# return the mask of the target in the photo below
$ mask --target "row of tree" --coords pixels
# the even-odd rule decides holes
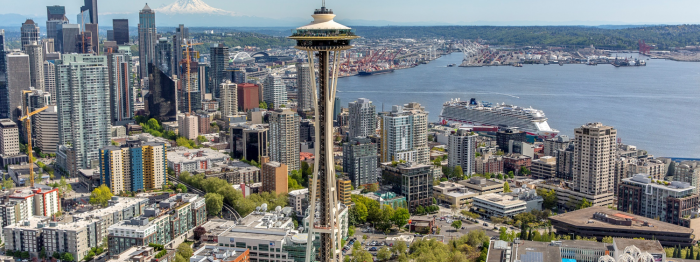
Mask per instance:
[[[389,205],[380,206],[378,201],[359,195],[352,195],[351,197],[355,205],[350,208],[349,215],[349,224],[354,225],[366,223],[372,223],[377,230],[386,231],[390,229],[395,225],[399,228],[405,226],[410,218],[410,214],[406,208],[400,207],[395,210]]]

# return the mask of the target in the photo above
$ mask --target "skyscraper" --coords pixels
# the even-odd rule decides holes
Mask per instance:
[[[33,145],[41,149],[41,152],[47,154],[51,154],[56,152],[59,140],[58,129],[58,122],[57,107],[52,104],[49,108],[41,112],[35,116],[36,126],[36,132],[35,137],[36,141],[32,141]]]
[[[59,132],[59,144],[68,146],[75,151],[75,165],[79,168],[97,168],[99,157],[99,149],[109,144],[110,138],[110,110],[104,110],[110,106],[108,101],[109,93],[107,57],[87,54],[65,54],[62,60],[57,61],[56,70],[57,101]],[[65,170],[76,170],[72,167],[61,167]],[[66,162],[64,159],[57,162]]]
[[[167,147],[164,143],[144,142],[137,140],[132,141],[127,141],[123,146],[107,146],[100,149],[100,173],[101,181],[111,189],[112,193],[116,194],[127,191],[134,192],[141,190],[151,190],[161,188],[167,181],[166,175],[167,167]]]
[[[113,29],[114,41],[118,44],[116,45],[121,45],[128,44],[129,42],[129,26],[128,19],[113,19]]]
[[[237,105],[238,105],[242,112],[248,112],[248,110],[259,107],[258,86],[254,84],[246,83],[237,84],[238,93],[237,96],[238,101]]]
[[[177,74],[173,71],[172,62],[173,58],[172,49],[173,51],[172,45],[167,38],[163,37],[159,39],[158,38],[158,42],[155,47],[155,51],[154,64],[160,68],[163,72],[169,75]]]
[[[120,46],[116,53],[107,54],[109,78],[111,120],[112,125],[123,125],[127,122],[133,119],[134,111],[134,96],[133,81],[131,71],[132,69],[131,54],[129,46]]]
[[[60,52],[64,54],[77,53],[81,51],[77,47],[77,39],[80,34],[80,25],[76,24],[57,24],[57,30],[56,51]]]
[[[184,114],[179,114],[177,117],[178,127],[179,131],[179,135],[180,135],[188,139],[192,139],[193,140],[197,138],[199,134],[198,131],[199,130],[198,125],[198,120],[197,116],[188,114],[190,113],[186,113]]]
[[[476,139],[477,135],[470,130],[464,129],[459,129],[454,133],[449,135],[448,140],[448,147],[449,151],[448,158],[448,167],[453,168],[459,165],[462,169],[464,175],[470,175],[475,171]]]
[[[225,71],[228,64],[229,50],[225,45],[221,44],[214,44],[210,47],[211,79],[211,86],[214,90],[213,91],[213,98],[220,98],[221,93],[220,89],[220,85],[226,77]]]
[[[240,124],[235,126],[231,126],[229,130],[230,132],[230,143],[232,156],[237,159],[241,159],[241,158],[260,163],[260,156],[268,156],[268,133],[269,129],[265,126],[258,124],[249,125],[247,124]]]
[[[269,157],[264,156],[261,160],[261,170],[262,192],[273,192],[276,194],[283,194],[288,192],[288,175],[289,171],[287,165],[279,162],[269,160]]]
[[[377,144],[374,143],[368,138],[355,137],[350,139],[348,143],[343,144],[343,171],[347,173],[354,187],[358,188],[362,185],[372,184],[377,183]]]
[[[39,35],[40,37],[40,30],[38,25],[31,19],[27,19],[22,25],[21,30],[21,50],[23,51],[25,50],[25,46],[32,43],[33,42],[40,42]]]
[[[280,76],[273,74],[269,74],[265,80],[263,88],[263,93],[264,97],[263,99],[267,104],[269,109],[278,109],[286,106],[287,101],[287,97],[286,88]]]
[[[43,61],[44,81],[44,90],[51,95],[51,100],[50,105],[56,105],[56,84],[55,65],[53,61]]]
[[[316,185],[311,186],[309,215],[311,219],[309,226],[309,235],[307,241],[306,262],[310,261],[314,253],[313,247],[314,243],[313,235],[318,234],[320,246],[318,254],[314,260],[325,262],[330,261],[342,261],[341,244],[341,236],[338,218],[339,214],[337,188],[334,166],[333,145],[333,120],[332,111],[334,103],[339,104],[335,97],[337,74],[331,74],[330,58],[333,57],[333,68],[338,68],[340,51],[351,49],[350,40],[358,38],[350,28],[333,21],[335,16],[331,9],[326,9],[324,5],[313,13],[314,21],[308,25],[297,28],[290,38],[297,41],[296,48],[307,52],[310,64],[309,77],[312,81],[312,92],[316,94],[316,80],[313,63],[315,55],[318,59],[318,104],[314,105],[315,111],[317,132],[315,146],[316,150],[315,165],[317,171],[313,175],[313,181],[319,181]]]
[[[89,23],[94,24],[98,24],[98,17],[97,0],[84,0],[85,5],[80,8],[81,12],[86,11],[88,11],[89,15]]]
[[[426,165],[429,161],[429,151],[427,147],[427,114],[418,103],[410,103],[405,106],[400,106],[394,105],[391,112],[385,113],[381,116],[381,151],[380,162],[387,162],[403,160],[409,162],[414,162]]]
[[[55,6],[47,6],[47,20],[46,24],[47,38],[55,39],[59,36],[57,36],[58,26],[63,24],[67,24],[69,21],[65,14],[65,6],[53,5]]]
[[[152,63],[149,67],[148,82],[149,92],[145,97],[145,108],[150,118],[155,118],[160,121],[172,121],[176,119],[178,110],[178,92],[177,94],[178,79],[164,73],[154,65]]]
[[[613,195],[614,173],[614,169],[616,153],[616,130],[612,127],[604,125],[600,123],[589,123],[575,129],[575,144],[573,166],[573,190],[592,196],[607,194]],[[595,205],[606,205],[609,203],[599,203],[592,201]]]
[[[300,150],[299,141],[299,134],[300,118],[298,114],[286,108],[276,110],[271,114],[270,119],[269,137],[270,143],[270,157],[271,161],[279,162],[287,165],[290,171],[300,169],[300,161],[299,154]]]
[[[147,77],[148,73],[148,64],[153,62],[155,58],[155,46],[157,42],[156,36],[157,32],[155,18],[155,11],[153,10],[146,4],[139,14],[139,23],[138,27],[139,41],[139,60],[140,64],[139,77],[141,80]]]
[[[339,97],[336,97],[333,104],[333,120],[336,121],[338,120],[338,116],[339,116],[342,110],[342,108],[341,101]]]
[[[173,36],[173,54],[174,58],[172,66],[177,73],[178,74],[178,78],[182,78],[181,72],[182,71],[175,69],[179,67],[179,63],[183,60],[183,46],[188,38],[189,40],[189,31],[182,23],[175,29],[175,33]],[[205,85],[200,85],[202,88],[202,94],[206,91],[204,88]]]
[[[361,137],[367,137],[376,134],[376,126],[377,122],[376,113],[376,108],[369,99],[364,98],[360,98],[356,101],[350,102],[348,107],[349,111],[349,134],[350,138]]]
[[[10,117],[14,122],[21,114],[17,108],[21,106],[22,96],[22,90],[30,90],[31,83],[29,55],[19,52],[14,52],[6,55],[7,61],[7,69],[9,97],[9,109]]]
[[[0,119],[5,119],[11,117],[10,112],[10,91],[8,85],[6,62],[5,39],[5,34],[4,29],[0,29]]]
[[[304,63],[296,63],[297,76],[297,97],[298,103],[297,107],[298,111],[302,112],[304,111],[313,110],[313,93],[312,89],[309,69],[309,65]]]
[[[44,61],[43,56],[42,45],[36,42],[32,42],[25,46],[25,51],[29,57],[30,73],[30,85],[38,90],[44,90],[44,72],[43,63]]]
[[[90,47],[86,47],[84,52],[82,53],[88,53],[91,51],[96,54],[99,54],[99,47],[98,24],[94,23],[89,23],[91,24],[85,24],[84,30],[82,31],[86,32],[90,32],[89,36],[87,35],[82,39],[85,43],[89,41]],[[87,46],[87,43],[82,45]]]
[[[220,84],[221,95],[220,100],[220,106],[222,115],[222,119],[223,118],[227,119],[228,116],[237,115],[238,111],[237,85],[228,80]]]

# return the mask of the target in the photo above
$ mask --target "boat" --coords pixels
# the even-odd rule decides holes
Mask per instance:
[[[477,126],[494,126],[502,129],[511,128],[516,128],[530,135],[545,139],[556,137],[559,131],[550,127],[543,111],[531,108],[525,108],[513,105],[499,104],[494,105],[491,103],[483,101],[479,102],[474,97],[468,102],[460,101],[458,98],[444,103],[439,117],[442,124],[446,125],[454,123]]]
[[[454,67],[457,65],[455,64],[449,64],[448,67]]]
[[[395,71],[395,69],[391,68],[390,69],[386,69],[370,71],[359,71],[358,74],[360,76],[367,76],[381,74],[390,73]]]
[[[520,63],[514,63],[513,66],[516,67],[522,67],[524,66]]]

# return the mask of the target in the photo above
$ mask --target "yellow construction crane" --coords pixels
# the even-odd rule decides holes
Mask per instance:
[[[187,83],[188,103],[188,111],[190,115],[191,113],[191,103],[190,86],[191,82],[190,69],[191,56],[190,58],[190,48],[195,45],[201,45],[204,43],[193,43],[187,41],[187,40],[183,40],[185,41],[185,45],[181,45],[186,47],[186,61],[187,79]]]
[[[19,121],[25,121],[26,125],[27,137],[28,144],[27,145],[27,149],[29,158],[30,186],[34,188],[34,178],[33,163],[32,158],[33,160],[31,137],[31,119],[30,117],[43,111],[49,107],[45,106],[30,113],[28,105],[26,110],[27,114],[19,119]]]

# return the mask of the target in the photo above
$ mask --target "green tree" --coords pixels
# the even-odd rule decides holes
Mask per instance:
[[[407,249],[407,245],[405,241],[401,241],[399,240],[398,242],[397,240],[391,248],[392,253],[398,255],[405,254]]]
[[[69,261],[73,261],[75,260],[72,254],[67,252],[62,255],[62,260]],[[27,253],[27,257],[28,259],[28,255]]]
[[[453,173],[452,172],[452,177],[456,177],[460,178],[464,176],[464,175],[461,165],[460,167],[459,165],[455,167]]]
[[[359,222],[363,223],[367,221],[368,214],[368,210],[366,206],[362,203],[356,203],[355,207],[353,209],[357,219],[358,219]]]
[[[607,243],[612,244],[613,242],[613,238],[610,236],[606,236],[604,237],[603,237],[602,241],[603,243]]]
[[[592,203],[590,202],[585,198],[584,198],[577,207],[577,209],[584,209],[590,207],[592,207]]]
[[[399,207],[394,213],[392,219],[393,224],[397,226],[399,228],[401,228],[406,225],[410,217],[409,211],[405,208],[404,208]]]
[[[201,143],[207,142],[208,140],[205,136],[201,135],[200,134],[197,138],[197,141]]]
[[[113,196],[111,190],[104,184],[99,187],[94,189],[91,194],[90,199],[90,203],[94,205],[98,205],[102,207],[107,207],[108,203],[108,202]]]
[[[259,103],[259,108],[264,109],[268,109],[268,106],[266,102],[264,101],[263,101]]]
[[[425,212],[424,208],[422,208],[424,207],[419,205],[415,210],[415,213],[421,215],[419,214],[424,214]]]
[[[179,184],[176,186],[179,191],[183,193],[187,193],[188,192],[187,187],[183,184],[179,183],[181,184]]]
[[[368,262],[373,261],[373,257],[372,254],[365,250],[361,249],[357,250],[353,250],[353,253],[352,251],[353,256],[351,260],[349,261],[354,262]]]
[[[456,228],[454,229],[459,230],[462,226],[462,221],[460,220],[454,220],[451,225],[451,227]]]
[[[221,211],[223,206],[223,196],[220,195],[216,193],[207,193],[205,196],[205,202],[207,211],[209,215],[214,216],[218,215]]]
[[[46,251],[45,247],[42,247],[39,253],[39,257],[43,259],[46,258]]]
[[[59,179],[58,187],[57,187],[59,190],[59,195],[64,196],[68,193],[72,191],[72,187],[70,183],[69,184],[65,178],[66,177],[61,177],[60,181]]]
[[[14,188],[14,183],[12,179],[3,178],[3,187],[5,190],[9,190],[13,188]]]
[[[392,219],[394,215],[394,210],[391,206],[387,205],[383,205],[382,209],[381,207],[380,215],[377,222],[375,223],[375,227],[380,230],[383,231],[390,229],[392,225]]]
[[[188,258],[192,256],[193,255],[193,251],[190,245],[191,244],[184,243],[182,243],[178,245],[176,249],[176,252],[181,255],[185,258]]]
[[[510,188],[509,183],[506,181],[505,180],[504,187],[504,191],[502,192],[507,193],[508,193],[512,192]]]
[[[543,208],[552,210],[553,209],[557,206],[558,199],[557,199],[555,190],[549,190],[541,188],[536,190],[537,194],[543,198]]]
[[[382,261],[386,261],[390,259],[392,254],[391,255],[391,251],[385,246],[379,250],[377,254],[377,258]]]
[[[378,191],[378,184],[376,183],[372,184],[370,184],[367,190],[370,192],[374,192]]]
[[[185,259],[182,255],[176,253],[175,262],[186,262],[189,260]]]

